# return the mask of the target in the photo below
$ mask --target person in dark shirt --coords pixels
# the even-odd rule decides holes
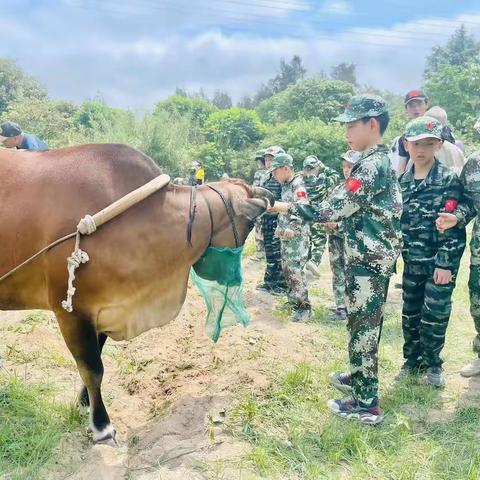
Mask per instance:
[[[19,125],[13,122],[8,121],[0,125],[0,140],[4,147],[21,149],[33,151],[43,151],[48,150],[48,146],[35,135],[22,132],[22,131]]]

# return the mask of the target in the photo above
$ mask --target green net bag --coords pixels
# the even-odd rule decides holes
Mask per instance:
[[[243,246],[236,248],[225,248],[209,247],[203,255],[193,266],[191,273],[192,282],[199,290],[205,301],[207,308],[207,315],[205,329],[206,333],[213,341],[217,343],[223,328],[235,325],[239,323],[244,326],[248,326],[249,316],[243,303],[243,279],[241,263]]]

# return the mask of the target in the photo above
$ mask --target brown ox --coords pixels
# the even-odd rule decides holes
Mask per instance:
[[[77,291],[73,300],[74,309],[71,314],[62,309],[61,302],[66,297],[67,279],[66,259],[75,247],[73,239],[60,244],[0,283],[0,309],[48,309],[55,313],[64,339],[76,362],[84,384],[79,402],[90,405],[90,421],[94,442],[115,444],[115,434],[101,397],[101,384],[103,373],[101,351],[107,337],[117,340],[129,339],[151,328],[161,326],[171,321],[179,312],[185,298],[190,267],[198,260],[209,245],[235,247],[232,228],[225,206],[217,193],[204,186],[198,189],[196,218],[193,225],[191,246],[187,241],[191,187],[181,187],[170,184],[101,227],[92,236],[82,237],[81,248],[90,254],[91,261],[77,270],[75,284]],[[44,152],[23,152],[0,150],[0,276],[13,268],[56,239],[74,231],[77,223],[85,214],[93,214],[159,175],[160,171],[151,159],[128,146],[99,144],[74,147]],[[239,183],[221,182],[213,185],[225,196],[232,208],[241,244],[243,244],[252,226],[251,220],[266,210],[264,194]]]

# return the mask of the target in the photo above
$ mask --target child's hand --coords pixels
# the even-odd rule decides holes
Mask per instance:
[[[458,222],[458,218],[453,214],[449,213],[442,213],[444,212],[440,213],[436,221],[436,225],[437,229],[440,233],[444,233],[445,230],[455,227]]]
[[[452,279],[452,274],[450,270],[440,269],[442,268],[436,268],[434,272],[433,278],[436,285],[446,285],[450,283]]]
[[[273,207],[271,207],[267,210],[269,213],[273,213],[288,214],[288,211],[289,203],[285,202],[280,202],[276,201]]]

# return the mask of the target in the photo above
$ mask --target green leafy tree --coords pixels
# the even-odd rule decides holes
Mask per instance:
[[[35,99],[37,100],[46,98],[46,91],[37,80],[23,71],[14,61],[7,59],[0,59],[0,115],[6,111],[10,104],[21,101],[23,98],[28,99]]]
[[[208,141],[215,142],[218,147],[223,151],[230,149],[237,150],[241,149],[250,144],[260,141],[265,135],[266,129],[255,112],[236,107],[212,113],[205,124],[205,133]]]
[[[465,66],[441,65],[436,73],[430,76],[425,85],[425,89],[431,104],[440,106],[447,111],[449,122],[456,128],[465,133],[469,133],[473,134],[473,125],[480,112],[480,64],[472,64]]]
[[[480,42],[476,41],[473,35],[469,33],[463,24],[461,27],[457,29],[444,46],[435,46],[426,60],[426,65],[424,74],[427,79],[432,75],[438,72],[442,65],[449,65],[459,67],[465,67],[472,63],[476,64],[480,64]]]
[[[266,139],[261,143],[264,145],[281,145],[294,159],[296,170],[302,170],[303,160],[309,155],[315,155],[319,158],[327,165],[340,171],[341,167],[340,157],[348,148],[346,142],[344,128],[339,124],[327,124],[316,118],[310,119],[302,119],[295,121],[287,122],[270,127]]]
[[[211,103],[220,109],[227,109],[232,107],[232,100],[228,93],[224,91],[219,90],[215,90]]]
[[[331,79],[343,81],[351,84],[355,86],[357,85],[356,74],[356,65],[351,63],[347,63],[343,62],[331,68]]]
[[[211,113],[212,113],[219,109],[206,100],[201,98],[194,97],[192,98],[179,95],[173,95],[167,99],[157,103],[154,110],[154,115],[157,115],[166,112],[172,115],[181,116],[189,116],[192,121],[202,127]]]
[[[1,121],[9,120],[17,122],[24,131],[35,134],[47,143],[50,148],[55,148],[65,146],[71,143],[78,143],[74,140],[79,140],[74,133],[75,132],[73,119],[76,107],[72,104],[68,102],[57,102],[46,99],[22,97],[9,104],[7,111],[1,116]]]
[[[263,121],[274,122],[279,122],[290,121],[303,118],[317,118],[325,122],[329,122],[342,111],[343,107],[354,93],[353,85],[342,81],[314,78],[310,78],[289,86],[284,92],[262,102],[256,109]]]

